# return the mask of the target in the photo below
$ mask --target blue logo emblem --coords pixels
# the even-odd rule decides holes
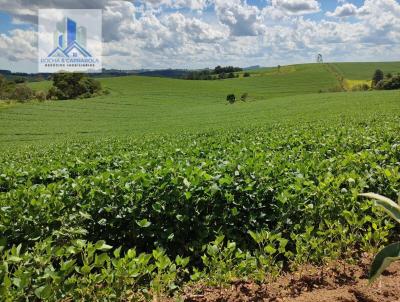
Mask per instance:
[[[102,10],[98,9],[39,9],[38,14],[38,71],[42,73],[69,72],[101,72],[102,68]]]
[[[47,56],[50,58],[92,58],[91,54],[86,50],[87,32],[86,28],[82,26],[77,26],[77,22],[72,19],[68,17],[64,17],[63,20],[57,23],[56,30],[54,33],[54,50]]]

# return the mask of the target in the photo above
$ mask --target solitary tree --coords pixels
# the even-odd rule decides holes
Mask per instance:
[[[372,85],[374,88],[377,84],[379,82],[384,79],[384,74],[382,70],[378,69],[377,69],[374,74],[372,80]]]
[[[235,95],[233,94],[228,94],[226,100],[231,104],[235,103],[236,99]]]

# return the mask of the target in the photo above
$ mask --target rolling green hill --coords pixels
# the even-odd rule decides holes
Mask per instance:
[[[49,141],[83,137],[87,138],[150,133],[172,133],[185,130],[193,131],[222,128],[242,127],[246,125],[259,125],[275,123],[283,120],[300,119],[315,119],[325,116],[341,114],[348,115],[364,111],[390,112],[397,109],[396,92],[377,92],[354,94],[318,94],[318,90],[326,90],[337,86],[337,81],[333,74],[326,70],[321,64],[283,66],[280,72],[273,68],[261,69],[251,72],[251,77],[216,81],[192,81],[162,78],[128,77],[102,79],[102,85],[111,91],[110,95],[89,99],[12,105],[0,110],[0,135],[2,144],[32,141]],[[244,93],[249,93],[248,102],[239,102],[234,105],[228,105],[225,100],[228,93],[235,93],[237,97]],[[31,83],[35,89],[46,89],[51,82]]]

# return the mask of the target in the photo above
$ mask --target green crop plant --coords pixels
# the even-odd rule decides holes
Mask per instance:
[[[268,274],[273,276],[277,276],[281,271],[283,267],[283,263],[282,259],[287,259],[293,256],[292,252],[285,250],[288,243],[288,240],[282,237],[282,233],[275,234],[266,230],[262,230],[259,232],[247,231],[251,237],[255,242],[257,244],[257,248],[254,252],[255,258],[257,260],[258,270],[259,274],[255,277],[262,278]]]
[[[369,277],[370,283],[377,279],[388,266],[393,262],[400,259],[400,242],[395,242],[385,247],[378,252],[373,261],[370,270]],[[398,203],[386,197],[373,193],[365,193],[359,195],[375,200],[376,205],[381,208],[391,217],[399,223],[400,223],[400,198]]]
[[[204,280],[208,284],[220,287],[237,279],[246,278],[260,279],[265,276],[266,269],[261,271],[258,262],[258,255],[249,251],[242,251],[235,242],[230,241],[226,241],[224,235],[220,235],[215,238],[215,240],[204,246],[204,253],[201,258],[204,269],[201,271],[197,269],[194,269],[194,273],[190,278],[195,281]]]
[[[162,249],[157,249],[150,253],[137,253],[135,249],[129,249],[122,252],[121,247],[114,249],[103,241],[93,243],[82,240],[76,240],[60,245],[49,238],[37,243],[33,248],[26,250],[21,245],[13,246],[9,249],[4,249],[4,243],[0,243],[0,301],[42,300],[51,301],[69,300],[74,301],[98,301],[102,297],[106,297],[112,301],[130,301],[143,295],[157,299],[176,289],[189,273],[186,267],[190,259],[178,256],[174,259],[169,258]]]

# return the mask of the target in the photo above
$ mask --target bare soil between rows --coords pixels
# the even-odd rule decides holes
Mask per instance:
[[[369,266],[371,262],[371,257],[367,256],[354,265],[350,265],[340,261],[330,263],[322,269],[318,267],[307,265],[295,272],[283,274],[274,281],[260,284],[248,281],[238,281],[232,282],[229,286],[222,288],[210,287],[198,284],[185,288],[181,298],[186,302],[204,302],[247,301],[292,302],[400,302],[400,262],[392,263],[390,266],[376,282],[369,284],[368,279]]]

